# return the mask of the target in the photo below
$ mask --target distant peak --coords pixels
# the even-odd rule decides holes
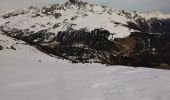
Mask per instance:
[[[81,5],[85,5],[89,3],[85,2],[84,2],[80,0],[69,0],[70,5],[71,4],[80,6]]]
[[[70,3],[75,4],[80,1],[76,0],[69,0]]]

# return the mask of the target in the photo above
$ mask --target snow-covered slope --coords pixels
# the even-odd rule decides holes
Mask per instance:
[[[130,13],[104,6],[100,6],[79,1],[75,3],[66,3],[62,5],[57,4],[39,9],[32,7],[28,9],[24,10],[13,11],[4,15],[0,19],[0,29],[6,33],[0,33],[0,100],[169,100],[170,96],[170,74],[168,70],[163,70],[143,68],[136,68],[121,66],[111,66],[107,67],[98,63],[86,64],[79,63],[77,64],[73,64],[68,61],[49,56],[52,52],[57,55],[59,52],[62,57],[69,57],[74,61],[76,57],[81,60],[95,58],[102,61],[102,63],[108,64],[125,64],[127,65],[132,64],[143,65],[147,64],[150,65],[158,65],[157,68],[164,68],[169,69],[169,56],[165,56],[158,52],[160,48],[166,55],[169,54],[169,35],[165,34],[161,35],[143,34],[138,33],[130,35],[132,32],[141,31],[140,28],[144,29],[153,22],[161,23],[159,19],[164,19],[169,17],[159,13],[142,13],[136,12]],[[44,51],[48,52],[48,55],[27,44],[26,42],[36,43],[34,45],[45,47]],[[119,37],[124,38],[113,42],[109,41]],[[162,25],[163,21],[161,24],[153,23],[156,27]],[[162,47],[159,41],[166,43]],[[157,18],[148,23],[149,20],[155,17]],[[147,62],[145,58],[152,57]],[[27,41],[25,42],[16,39],[16,38]],[[165,21],[166,25],[166,29],[169,24]],[[134,50],[141,50],[141,52],[137,52]],[[129,22],[131,22],[131,27],[129,26]],[[40,40],[42,42],[35,42]],[[151,37],[157,37],[156,39]]]
[[[77,1],[79,2],[75,4],[68,2],[62,5],[55,4],[50,7],[45,7],[41,9],[30,7],[30,9],[24,10],[12,11],[3,16],[6,22],[7,23],[3,24],[4,30],[6,30],[10,31],[10,29],[26,30],[30,32],[34,32],[35,33],[42,30],[48,30],[48,32],[52,32],[56,34],[60,31],[64,31],[69,29],[73,29],[78,30],[84,28],[85,28],[89,31],[93,30],[97,28],[102,28],[111,32],[115,34],[112,38],[125,37],[131,34],[129,33],[135,31],[125,27],[126,26],[128,21],[132,20],[132,18],[127,18],[129,17],[120,10],[114,9],[109,7],[92,4],[85,3],[80,1],[81,2]]]
[[[165,19],[170,18],[170,15],[168,14],[164,14],[161,12],[157,11],[153,11],[151,12],[136,12],[138,15],[143,17],[149,20],[151,18]]]
[[[126,37],[130,35],[132,31],[133,32],[136,32],[137,30],[128,27],[128,22],[132,22],[136,24],[138,24],[135,19],[141,18],[145,19],[141,21],[149,20],[152,18],[165,19],[170,18],[170,16],[157,12],[144,13],[142,12],[132,12],[130,13],[123,10],[120,10],[105,6],[91,4],[84,2],[80,1],[76,1],[76,3],[72,4],[74,3],[66,2],[67,3],[61,5],[57,4],[52,5],[48,7],[44,7],[40,9],[39,8],[31,7],[29,9],[25,9],[14,11],[12,11],[8,13],[3,15],[3,18],[0,18],[0,21],[4,23],[0,25],[2,25],[4,31],[10,31],[14,29],[21,30],[26,33],[23,35],[28,35],[31,33],[29,32],[34,33],[38,32],[42,30],[46,30],[55,34],[57,36],[58,32],[72,29],[73,30],[79,30],[85,28],[89,31],[96,29],[103,28],[101,29],[108,30],[110,33],[114,34],[109,37],[109,39],[120,38]]]
[[[46,62],[47,61],[53,62],[57,61],[48,55],[42,52],[41,52],[34,47],[33,47],[22,41],[8,37],[9,36],[2,35],[2,33],[0,33],[0,44],[3,48],[4,49],[0,50],[1,56],[0,54],[1,58],[0,56],[1,62],[1,66],[3,66],[3,64],[7,64],[7,65],[10,63],[6,62],[3,63],[4,59],[6,61],[8,61],[9,57],[10,57],[10,58],[9,62],[13,62],[12,58],[13,59],[19,59],[20,57],[20,60],[18,60],[18,63],[23,61],[23,63],[24,61],[26,66],[27,62],[26,64],[27,61],[32,63],[36,62],[40,62],[42,61]],[[28,56],[31,55],[33,56]],[[17,57],[19,58],[16,58]],[[22,59],[23,58],[25,59]]]
[[[170,74],[168,70],[164,70],[141,68],[135,68],[120,66],[113,66],[107,67],[103,65],[99,64],[72,64],[67,61],[62,60],[54,58],[42,53],[36,49],[32,47],[25,44],[25,42],[19,41],[0,34],[0,44],[5,48],[2,50],[0,50],[0,100],[169,100],[170,96]],[[15,46],[16,50],[6,48],[6,47]]]

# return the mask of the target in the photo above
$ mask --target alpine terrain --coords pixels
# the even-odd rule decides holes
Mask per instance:
[[[48,54],[52,54],[61,58],[70,60],[74,63],[80,62],[87,63],[91,63],[95,62],[110,65],[125,65],[139,67],[147,67],[157,68],[170,69],[170,28],[170,15],[166,15],[161,13],[157,11],[149,12],[140,12],[136,11],[132,12],[128,12],[101,5],[90,4],[88,3],[76,0],[71,0],[62,5],[54,4],[47,7],[37,8],[32,6],[27,9],[23,9],[15,11],[10,12],[2,15],[0,19],[1,22],[0,29],[5,35],[21,40],[25,41],[31,45],[35,46],[40,50]]]
[[[0,52],[0,100],[169,100],[170,96],[170,75],[169,70],[165,70],[145,68],[137,68],[121,66],[113,66],[107,67],[103,65],[99,64],[81,64],[83,63],[76,64],[72,64],[66,60],[58,59],[49,56],[41,52],[34,47],[30,46],[26,43],[4,35],[0,34],[0,45],[4,48]]]
[[[162,13],[158,11],[148,12],[141,12],[137,11],[129,12],[102,5],[91,4],[89,3],[77,0],[70,0],[63,4],[54,4],[39,8],[31,6],[28,8],[11,11],[0,16],[0,100],[169,100],[170,96],[170,72],[166,69],[170,69],[170,15]]]

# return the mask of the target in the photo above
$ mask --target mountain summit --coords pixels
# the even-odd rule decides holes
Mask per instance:
[[[69,0],[70,3],[74,4],[78,2],[78,0]]]

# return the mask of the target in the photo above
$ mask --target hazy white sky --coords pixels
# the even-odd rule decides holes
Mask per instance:
[[[112,6],[116,8],[130,10],[137,10],[144,11],[159,10],[166,13],[170,13],[170,0],[83,0],[81,1],[85,1],[98,4],[102,4]],[[66,0],[0,0],[0,12],[4,12],[9,10],[12,9],[16,8],[16,9],[20,8],[24,8],[29,6],[31,5],[35,5],[39,6],[46,5],[52,3],[62,3],[68,1]]]

